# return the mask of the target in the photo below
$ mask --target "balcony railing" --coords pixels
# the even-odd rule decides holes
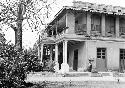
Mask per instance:
[[[90,34],[91,32],[91,36],[96,36],[94,37],[98,36],[101,36],[101,33],[98,31],[91,31]]]
[[[75,33],[79,35],[83,35],[86,34],[86,29],[87,31],[86,24],[76,24],[75,27]]]
[[[106,36],[109,37],[115,37],[115,26],[111,26],[108,30],[107,32],[106,30]]]
[[[91,24],[91,32],[90,32],[92,36],[100,36],[101,34],[101,25],[95,25]]]
[[[91,24],[91,30],[94,31],[99,31],[101,34],[101,25],[97,25]]]

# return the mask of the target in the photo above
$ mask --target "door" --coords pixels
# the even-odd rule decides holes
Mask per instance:
[[[96,65],[97,71],[102,71],[102,72],[107,70],[106,67],[106,48],[97,48],[97,54]]]
[[[75,50],[74,51],[74,55],[73,66],[73,70],[76,70],[77,72],[78,62],[78,49],[77,49]]]
[[[121,72],[125,71],[125,49],[120,49],[120,70]]]
[[[61,69],[61,65],[63,62],[63,53],[61,51],[60,54],[58,57],[59,57],[58,61],[59,65],[59,69]]]

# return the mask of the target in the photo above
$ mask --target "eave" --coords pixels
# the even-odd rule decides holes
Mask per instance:
[[[49,29],[50,26],[54,24],[58,19],[59,21],[59,18],[63,16],[66,12],[68,10],[81,11],[90,12],[95,13],[93,12],[106,14],[119,15],[125,15],[125,12],[117,12],[113,10],[105,10],[94,8],[88,8],[84,7],[86,8],[81,7],[83,8],[79,7],[69,6],[64,6],[54,17],[53,19],[48,25],[46,29],[46,30]]]

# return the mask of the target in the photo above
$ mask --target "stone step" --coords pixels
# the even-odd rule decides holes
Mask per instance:
[[[68,72],[70,73],[65,73],[64,76],[67,77],[109,77],[107,76],[114,77],[125,77],[125,73],[120,73],[116,72],[118,73],[114,72],[100,72],[96,73],[86,72]]]
[[[125,77],[125,73],[111,72],[100,72],[96,73],[86,72],[70,72],[62,74],[60,73],[44,72],[34,72],[36,73],[31,73],[28,75],[34,76],[47,77]]]

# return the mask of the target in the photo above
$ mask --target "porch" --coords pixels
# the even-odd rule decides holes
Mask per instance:
[[[56,71],[56,72],[60,72],[61,71],[62,73],[72,71],[74,72],[79,70],[78,67],[81,68],[85,69],[84,68],[85,63],[87,65],[85,62],[87,61],[83,61],[82,60],[82,64],[81,61],[83,57],[83,60],[85,60],[86,56],[86,51],[84,37],[86,40],[86,37],[78,35],[76,38],[76,36],[72,36],[72,39],[71,36],[66,36],[65,34],[65,37],[61,38],[57,39],[59,38],[54,39],[56,38],[50,39],[50,38],[46,40],[42,41],[41,46],[41,52],[40,50],[41,56],[41,60],[42,62],[44,58],[43,57],[43,49],[45,52],[44,47],[48,46],[48,56],[49,54],[48,58],[49,56],[51,61],[52,60],[55,62],[56,66],[55,65]],[[77,46],[79,46],[80,52],[82,54],[78,54],[78,51]],[[74,46],[75,48],[72,51],[72,49]],[[82,48],[84,45],[84,49]],[[84,56],[83,54],[84,52]],[[49,42],[50,41],[52,42]]]

